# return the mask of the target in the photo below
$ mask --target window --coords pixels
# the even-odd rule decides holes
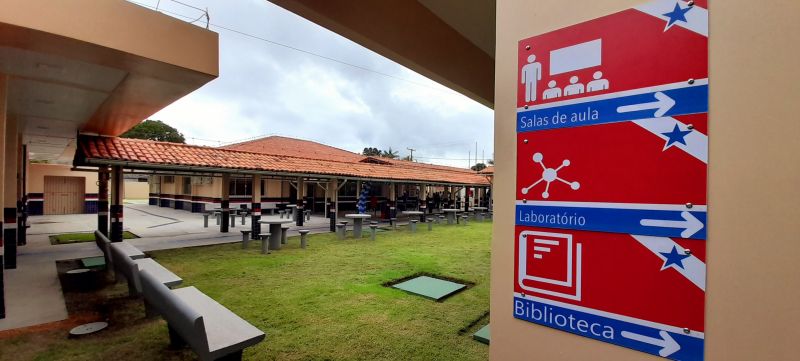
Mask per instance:
[[[163,183],[167,184],[174,183],[174,176],[164,176],[163,179]]]
[[[247,178],[234,178],[230,180],[229,189],[229,195],[234,196],[241,196],[252,195],[252,180]]]
[[[185,177],[182,177],[183,183],[183,194],[188,195],[192,194],[192,178],[187,176],[183,176]]]

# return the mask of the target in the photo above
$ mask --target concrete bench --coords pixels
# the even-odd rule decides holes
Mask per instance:
[[[159,264],[152,259],[148,258],[143,258],[133,259],[124,252],[124,247],[118,247],[118,244],[113,243],[109,246],[112,260],[116,274],[124,276],[128,284],[129,295],[135,296],[141,293],[140,270],[146,269],[163,284],[169,287],[177,286],[182,283],[182,279]]]
[[[345,237],[346,233],[346,223],[341,222],[336,224],[336,230],[337,238],[342,241]]]
[[[248,246],[250,238],[251,230],[244,230],[240,231],[242,234],[242,249],[246,249]]]
[[[269,246],[268,248],[269,239],[271,235],[270,233],[260,233],[259,236],[261,240],[261,253],[264,254],[269,254]]]
[[[287,242],[287,236],[289,228],[289,226],[282,226],[281,229],[281,244],[286,244]]]
[[[265,337],[264,333],[194,287],[188,287],[172,290],[160,283],[158,279],[147,271],[141,271],[140,275],[144,298],[150,305],[157,312],[164,318],[168,325],[170,341],[173,346],[182,346],[188,344],[203,361],[216,360],[240,360],[243,349],[254,345],[262,341]]]
[[[98,229],[94,233],[96,245],[100,249],[103,254],[105,262],[107,269],[111,269],[112,268],[108,245],[109,247],[110,243],[111,243],[109,239],[102,234]]]
[[[113,242],[109,244],[109,248],[111,249],[115,248],[119,250],[123,254],[133,259],[145,258],[145,254],[137,248],[129,243],[124,241],[120,242]]]
[[[298,231],[301,236],[301,239],[300,244],[301,248],[305,249],[307,245],[307,236],[310,231],[311,230],[302,229],[298,230]]]
[[[377,222],[374,223],[369,225],[370,229],[370,239],[371,241],[375,241],[376,239],[376,232],[378,227]]]

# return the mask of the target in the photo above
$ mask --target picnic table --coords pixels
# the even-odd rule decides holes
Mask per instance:
[[[287,204],[286,207],[292,215],[291,219],[296,221],[297,211],[297,205],[295,204]]]
[[[353,219],[353,230],[354,238],[361,238],[362,234],[362,228],[363,220],[366,219],[371,218],[371,215],[358,213],[356,214],[345,214],[345,218]]]
[[[402,214],[411,216],[418,215],[419,217],[420,222],[424,222],[424,216],[425,212],[421,211],[403,211]]]
[[[475,219],[479,221],[483,221],[484,220],[483,213],[484,212],[489,209],[487,207],[483,207],[477,206],[479,207],[473,207],[472,209],[476,211],[475,214]]]
[[[455,222],[457,213],[461,211],[460,209],[443,209],[443,213],[445,211],[448,224],[454,224]]]
[[[283,233],[282,226],[284,224],[293,223],[293,221],[289,219],[284,219],[271,217],[267,217],[269,218],[263,219],[258,223],[269,225],[269,231],[270,235],[269,242],[269,249],[274,250],[279,250],[281,247],[282,231]]]

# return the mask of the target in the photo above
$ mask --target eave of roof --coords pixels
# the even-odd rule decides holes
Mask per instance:
[[[189,170],[199,172],[266,174],[293,176],[314,176],[377,180],[395,182],[414,182],[440,184],[474,185],[485,186],[490,184],[486,177],[472,173],[433,168],[422,169],[398,162],[394,162],[390,165],[304,158],[282,155],[275,155],[173,143],[110,137],[80,136],[76,165],[122,165],[128,168],[139,169]]]

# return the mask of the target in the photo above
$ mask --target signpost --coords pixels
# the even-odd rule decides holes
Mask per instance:
[[[708,111],[707,1],[656,0],[638,7],[520,41],[517,124],[516,257],[514,316],[519,319],[676,360],[702,360],[704,346],[705,248],[707,211]]]

